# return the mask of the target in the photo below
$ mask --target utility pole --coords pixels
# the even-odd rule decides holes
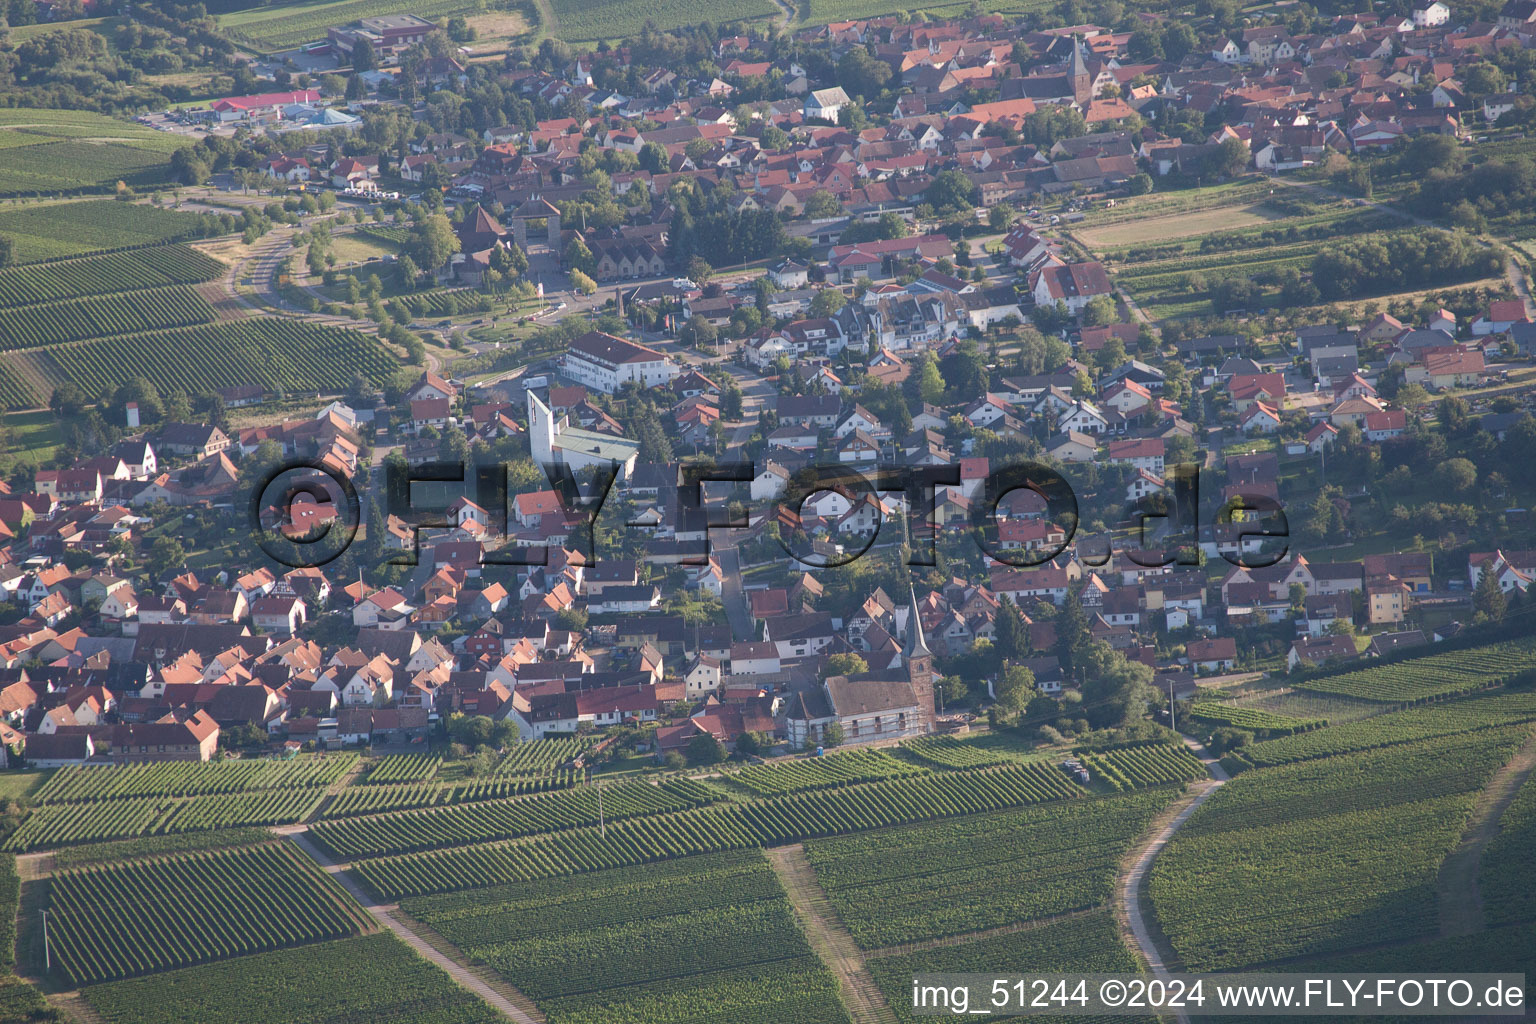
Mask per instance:
[[[1170,727],[1176,732],[1176,717],[1174,690],[1174,682],[1170,675],[1169,683],[1170,713]]]
[[[43,936],[45,949],[45,970],[51,971],[51,956],[49,944],[47,924],[47,911],[43,908],[42,913]]]

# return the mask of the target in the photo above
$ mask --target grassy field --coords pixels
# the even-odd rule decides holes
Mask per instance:
[[[1124,246],[1168,241],[1271,222],[1285,217],[1284,212],[1261,202],[1221,207],[1200,212],[1154,216],[1118,223],[1108,223],[1076,232],[1078,238],[1095,250]]]
[[[0,773],[0,798],[13,799],[29,799],[52,774],[52,770],[22,772],[16,771]]]
[[[124,19],[117,17],[96,17],[70,20],[63,22],[40,22],[32,25],[14,26],[9,29],[9,39],[14,45],[55,32],[69,30],[89,30],[94,31],[111,41],[113,30],[123,23]]]
[[[51,459],[62,438],[57,420],[49,410],[16,412],[6,415],[3,422],[7,432],[6,456],[13,457],[24,455],[29,459],[41,463]],[[8,778],[25,778],[29,776],[4,776]]]

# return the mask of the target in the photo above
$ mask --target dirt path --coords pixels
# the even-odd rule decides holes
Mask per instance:
[[[321,819],[325,812],[335,801],[338,796],[349,787],[355,785],[370,764],[360,757],[354,763],[351,768],[328,787],[322,801],[305,821],[305,826]]]
[[[1200,745],[1186,737],[1185,742],[1202,761],[1213,776],[1212,780],[1191,785],[1189,791],[1155,818],[1142,838],[1131,850],[1122,862],[1116,897],[1116,918],[1149,969],[1160,978],[1170,973],[1170,964],[1176,964],[1176,957],[1150,914],[1150,908],[1143,908],[1143,890],[1153,862],[1180,828],[1230,777],[1217,761]],[[1188,1024],[1188,1015],[1182,1012],[1178,1014],[1179,1024]]]
[[[1484,849],[1499,833],[1501,819],[1520,789],[1536,770],[1536,732],[1533,732],[1508,764],[1497,771],[1479,795],[1460,841],[1442,864],[1438,880],[1440,932],[1443,938],[1479,934],[1487,927],[1478,880],[1480,862]]]
[[[894,1024],[897,1018],[865,966],[863,957],[851,936],[840,922],[818,882],[801,844],[765,850],[769,861],[784,887],[805,931],[810,946],[838,979],[842,1001],[855,1024]]]
[[[79,990],[51,993],[45,998],[53,1005],[69,1020],[77,1024],[105,1024],[104,1020],[97,1011],[84,1000]]]
[[[1506,276],[1516,296],[1523,302],[1525,313],[1528,318],[1536,318],[1536,301],[1533,301],[1528,279],[1518,261],[1511,257],[1506,262]]]
[[[409,945],[421,956],[438,966],[463,987],[473,992],[516,1024],[545,1024],[544,1018],[523,997],[528,1006],[521,1006],[489,984],[466,965],[448,956],[410,928],[398,913],[398,907],[390,904],[381,904],[365,889],[354,881],[343,868],[326,855],[307,835],[307,829],[289,827],[281,833],[291,840],[344,887],[367,912]]]

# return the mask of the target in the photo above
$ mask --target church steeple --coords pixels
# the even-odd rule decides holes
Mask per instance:
[[[908,621],[908,635],[903,651],[903,659],[908,679],[914,690],[922,714],[927,720],[921,731],[928,732],[935,715],[934,688],[932,664],[932,655],[926,644],[914,587],[909,586],[910,598]]]
[[[1080,105],[1086,105],[1092,98],[1093,77],[1089,72],[1081,43],[1075,33],[1072,37],[1072,53],[1068,73],[1069,82],[1073,92],[1074,102]]]

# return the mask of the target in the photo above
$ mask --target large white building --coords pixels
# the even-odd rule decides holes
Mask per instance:
[[[526,392],[528,405],[530,446],[531,455],[540,465],[563,464],[570,466],[573,473],[578,475],[588,466],[617,464],[619,482],[627,481],[632,473],[640,448],[639,442],[570,426],[568,416],[556,418],[548,406],[532,392]]]
[[[670,357],[654,349],[601,332],[590,332],[573,340],[563,359],[563,373],[576,382],[606,394],[615,394],[625,383],[634,383],[648,388],[667,384],[679,374],[679,367]]]

